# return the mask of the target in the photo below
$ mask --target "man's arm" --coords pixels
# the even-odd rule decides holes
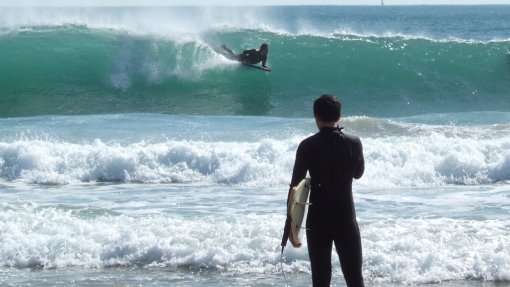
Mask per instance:
[[[306,162],[303,144],[302,142],[298,147],[296,154],[295,162],[290,186],[288,193],[287,200],[287,210],[290,199],[291,192],[293,187],[297,186],[300,181],[305,178],[308,168]],[[288,213],[285,224],[284,231],[281,244],[282,248],[285,246],[289,237],[291,226],[291,219]],[[294,247],[299,247],[292,242]],[[283,253],[283,248],[282,251]]]
[[[298,185],[301,180],[304,179],[307,173],[308,169],[306,158],[305,145],[304,147],[303,141],[298,147],[296,154],[292,177],[290,186],[291,188]]]
[[[358,179],[363,175],[365,169],[364,160],[363,149],[361,141],[357,136],[354,145],[355,150],[354,157],[354,163],[353,178]]]

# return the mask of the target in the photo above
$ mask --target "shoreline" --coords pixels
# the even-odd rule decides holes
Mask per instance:
[[[114,267],[110,268],[87,269],[73,268],[39,269],[0,269],[0,286],[37,286],[41,287],[52,286],[73,286],[77,287],[100,286],[185,286],[195,287],[202,286],[214,287],[237,286],[252,286],[256,287],[275,286],[287,286],[300,287],[311,286],[311,275],[306,273],[299,273],[285,274],[285,278],[282,274],[242,274],[238,275],[211,271],[190,271],[185,268],[181,269],[152,267]],[[446,281],[435,283],[414,283],[376,282],[369,280],[365,280],[365,286],[370,287],[427,286],[448,287],[499,287],[508,286],[508,281],[458,280]],[[346,287],[343,277],[338,276],[339,270],[334,270],[331,286]]]

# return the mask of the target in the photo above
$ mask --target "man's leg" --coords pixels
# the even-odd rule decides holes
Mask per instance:
[[[358,227],[356,223],[354,227],[344,229],[335,234],[335,247],[340,260],[342,270],[346,283],[348,287],[364,287],[364,284],[362,272],[362,250],[361,239]]]
[[[224,44],[221,45],[221,46],[223,50],[225,50],[228,54],[233,55],[234,53],[231,49]]]
[[[307,238],[308,250],[310,261],[311,266],[313,287],[330,287],[332,269],[331,262],[332,242],[331,238],[327,232],[320,232],[318,228],[317,229],[311,230],[306,230]]]

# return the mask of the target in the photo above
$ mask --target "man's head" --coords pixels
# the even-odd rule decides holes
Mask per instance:
[[[260,53],[265,56],[267,55],[269,51],[268,46],[266,43],[262,43],[259,49],[259,51]]]
[[[316,100],[315,101],[313,107],[314,117],[324,123],[334,123],[338,122],[340,118],[341,108],[341,103],[332,95],[323,95]]]

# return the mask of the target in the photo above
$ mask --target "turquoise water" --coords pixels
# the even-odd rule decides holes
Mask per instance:
[[[510,279],[510,109],[509,6],[450,6],[380,7],[302,6],[288,7],[40,8],[2,8],[0,14],[0,286],[309,286],[311,281],[307,250],[288,247],[280,259],[280,242],[285,216],[285,203],[297,144],[317,130],[310,109],[314,99],[324,93],[334,93],[343,103],[341,123],[347,132],[361,136],[367,168],[363,177],[354,183],[354,193],[363,246],[363,268],[367,286],[401,286],[431,283],[447,287],[472,286],[489,287],[507,285]],[[269,73],[238,66],[214,51],[223,42],[237,51],[257,46],[262,42],[270,43]],[[334,286],[345,286],[338,261],[334,257]]]
[[[389,7],[273,8],[256,8],[237,20],[235,8],[66,8],[44,9],[40,12],[11,9],[2,12],[4,16],[0,45],[0,116],[7,117],[55,114],[155,113],[219,115],[254,115],[288,117],[309,116],[307,108],[317,93],[332,93],[341,97],[346,106],[346,115],[363,115],[384,117],[405,116],[427,113],[443,113],[487,110],[510,111],[510,102],[505,100],[510,92],[510,60],[507,16],[509,7],[503,6],[477,8],[479,7]],[[270,74],[249,70],[223,58],[215,51],[223,42],[237,51],[259,46],[262,41],[270,44],[269,65],[274,69]],[[205,19],[191,24],[186,16]],[[481,21],[487,28],[480,32]],[[253,23],[259,16],[263,21]]]

